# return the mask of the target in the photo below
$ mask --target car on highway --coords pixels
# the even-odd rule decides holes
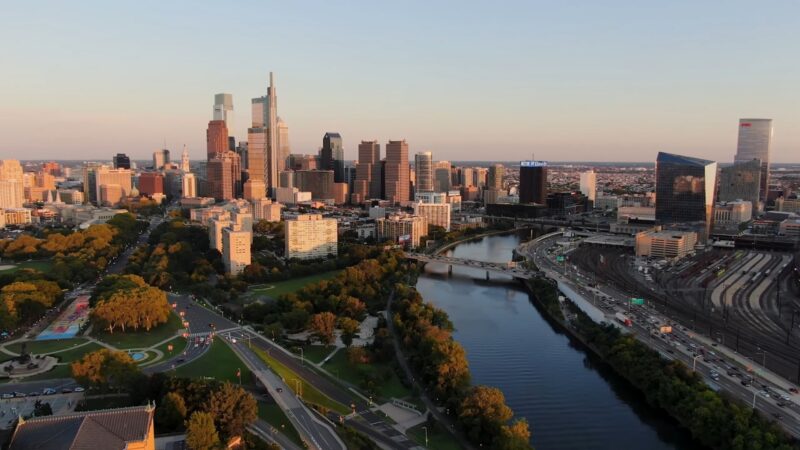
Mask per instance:
[[[44,388],[42,392],[43,395],[52,395],[56,393],[56,390],[52,388]]]
[[[0,398],[5,399],[10,399],[14,397],[14,395],[10,393],[2,393],[4,394],[0,395]]]
[[[282,393],[283,391],[284,390],[280,387],[278,387],[277,389],[276,387],[276,392],[278,393]]]
[[[85,389],[83,387],[77,386],[79,387],[74,388],[73,392],[84,392]]]
[[[14,392],[14,397],[17,398],[22,398],[28,396],[25,393],[21,392]]]

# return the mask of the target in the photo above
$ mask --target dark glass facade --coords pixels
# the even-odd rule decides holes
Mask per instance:
[[[547,196],[547,167],[546,162],[540,161],[522,161],[520,164],[519,187],[519,198],[520,203],[528,203],[545,204]]]
[[[714,193],[716,182],[716,163],[705,160],[660,152],[656,164],[656,222],[663,223],[705,222],[707,226],[712,221]]]
[[[117,153],[113,158],[113,164],[114,168],[121,169],[130,169],[130,158],[126,154],[122,153]]]

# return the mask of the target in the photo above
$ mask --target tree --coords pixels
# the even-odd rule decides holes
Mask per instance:
[[[178,392],[169,392],[164,397],[160,405],[156,412],[155,420],[163,427],[169,430],[177,430],[183,425],[187,414],[187,408],[183,398]]]
[[[213,415],[218,428],[225,439],[241,435],[244,431],[246,427],[255,421],[257,417],[257,405],[255,400],[252,395],[239,386],[227,382],[212,394],[205,409]]]
[[[315,337],[325,344],[328,345],[332,344],[335,340],[335,334],[334,336],[336,321],[336,316],[332,313],[326,312],[315,314],[311,317],[310,328]]]
[[[358,332],[360,328],[360,323],[357,321],[348,317],[341,317],[338,321],[339,328],[342,330],[342,341],[348,348],[352,343],[353,339]]]
[[[37,400],[34,405],[34,409],[33,414],[36,417],[49,416],[53,414],[53,412],[50,403],[44,403],[39,400]]]
[[[529,450],[532,448],[530,444],[530,432],[527,420],[523,419],[518,419],[509,425],[502,425],[500,435],[496,437],[493,447],[499,450]]]
[[[114,351],[104,348],[84,355],[80,360],[71,363],[71,374],[81,385],[92,385],[102,389],[106,389],[113,386],[122,387],[128,386],[139,378],[141,374],[138,367],[128,353],[120,351]]]
[[[219,436],[215,427],[213,416],[210,412],[195,411],[190,417],[186,424],[187,433],[186,434],[186,443],[190,450],[211,450],[219,446],[220,442]]]
[[[513,412],[505,403],[504,395],[499,389],[485,386],[476,386],[471,389],[462,401],[459,413],[459,420],[465,428],[466,433],[473,442],[483,445],[490,445],[501,432],[501,427],[507,423],[513,416]]]
[[[130,327],[135,331],[141,327],[148,331],[153,327],[168,321],[171,310],[165,292],[155,287],[145,286],[115,291],[106,298],[100,299],[92,312],[92,320],[99,327],[106,329],[111,333],[118,327],[124,332]]]

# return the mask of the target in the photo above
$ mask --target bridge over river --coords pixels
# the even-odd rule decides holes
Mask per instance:
[[[406,258],[425,263],[439,263],[448,265],[448,271],[452,273],[452,266],[459,266],[468,267],[486,271],[486,278],[489,279],[490,273],[498,273],[522,279],[530,279],[537,276],[537,272],[520,267],[513,262],[499,263],[478,261],[467,259],[457,258],[441,255],[432,255],[417,253],[405,253]]]

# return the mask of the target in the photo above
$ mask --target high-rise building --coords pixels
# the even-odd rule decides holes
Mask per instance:
[[[520,161],[519,188],[519,203],[525,203],[546,204],[547,192],[547,161]]]
[[[386,146],[386,158],[384,178],[385,178],[385,198],[395,204],[408,202],[410,198],[410,170],[408,156],[408,145],[405,140],[393,141],[390,140]]]
[[[268,198],[262,198],[252,201],[253,207],[253,216],[256,221],[265,220],[271,222],[277,222],[281,220],[281,209],[285,206]]]
[[[713,210],[716,186],[717,162],[662,152],[658,152],[656,164],[656,221],[662,223],[681,223],[704,222],[707,230],[711,225],[713,220]]]
[[[447,192],[451,189],[452,183],[452,174],[451,176],[452,168],[450,162],[446,161],[441,161],[434,163],[434,187],[436,192]]]
[[[580,192],[588,198],[592,202],[594,202],[596,197],[596,174],[593,169],[588,171],[580,173]]]
[[[323,137],[323,145],[320,151],[320,169],[325,170],[334,170],[334,182],[345,182],[344,175],[344,153],[342,139],[341,135],[336,132],[327,132]]]
[[[282,118],[278,117],[277,126],[278,131],[277,134],[277,140],[278,150],[277,154],[278,158],[279,172],[286,170],[288,166],[288,159],[291,153],[288,125],[284,122]]]
[[[420,216],[404,214],[400,214],[376,219],[377,236],[381,239],[388,239],[401,244],[406,244],[412,247],[418,247],[422,236],[427,235],[428,230],[426,218]]]
[[[487,189],[503,190],[503,182],[505,171],[505,167],[501,164],[493,164],[488,170]]]
[[[283,168],[279,161],[278,150],[277,99],[275,90],[273,73],[270,73],[270,83],[267,96],[252,99],[252,127],[248,129],[248,167],[249,179],[263,179],[267,190],[272,191],[279,186],[278,174]]]
[[[730,202],[738,200],[745,200],[750,202],[752,206],[751,211],[754,215],[760,208],[760,196],[762,169],[762,163],[757,159],[752,160],[736,163],[731,166],[721,168],[720,172],[719,195],[719,200],[723,202]]]
[[[216,157],[216,155],[229,151],[228,136],[228,130],[224,120],[213,120],[208,122],[207,135],[207,159],[211,160]]]
[[[433,165],[432,152],[428,151],[426,152],[420,152],[415,155],[415,161],[416,183],[415,187],[417,192],[429,192],[434,190]]]
[[[223,229],[231,225],[229,213],[224,214],[226,215],[211,219],[208,223],[209,239],[209,248],[219,250],[222,254],[223,248],[223,243],[222,239],[223,233]]]
[[[473,186],[477,187],[479,190],[485,187],[487,183],[488,173],[488,169],[481,167],[476,167],[472,169],[473,177]]]
[[[153,172],[140,173],[139,178],[138,189],[140,193],[149,196],[156,194],[164,194],[164,178],[161,173]]]
[[[767,192],[769,184],[770,156],[770,148],[773,132],[772,119],[739,119],[739,126],[737,152],[733,162],[745,162],[757,159],[761,161],[761,169],[760,190],[759,197],[760,201],[766,203]]]
[[[188,172],[183,172],[181,180],[181,192],[183,198],[190,198],[197,197],[197,183],[196,178],[194,173]]]
[[[130,169],[131,165],[130,158],[126,154],[122,153],[117,153],[113,158],[113,167],[120,169]]]
[[[213,112],[213,120],[218,121],[224,121],[229,136],[235,136],[234,121],[234,109],[232,95],[230,94],[220,93],[222,94],[215,94]]]
[[[461,167],[460,170],[459,184],[463,187],[468,187],[473,186],[474,178],[473,173],[473,169],[468,167]]]
[[[361,203],[369,199],[380,198],[380,177],[376,177],[378,171],[376,167],[380,164],[380,144],[376,141],[362,141],[358,147],[358,160],[356,164],[356,177],[354,182],[353,195],[353,203]]]
[[[167,149],[158,149],[153,154],[153,169],[158,170],[162,169],[166,165],[170,163],[170,151]]]
[[[431,226],[439,226],[449,232],[451,227],[451,204],[447,203],[424,203],[420,202],[414,204],[414,214],[425,218],[427,222],[429,232]]]
[[[226,273],[237,275],[241,273],[247,266],[251,264],[251,250],[252,232],[242,229],[236,224],[233,223],[229,226],[222,229],[222,258]]]
[[[208,161],[207,170],[208,195],[219,201],[224,200],[231,200],[236,198],[239,191],[239,187],[241,183],[241,172],[239,156],[235,152],[226,151],[217,154],[214,158]]]
[[[62,176],[62,169],[61,164],[56,162],[52,161],[48,162],[42,164],[42,170],[54,176]]]
[[[22,208],[24,201],[24,180],[23,169],[18,160],[2,160],[0,163],[0,192],[0,208]]]
[[[104,165],[94,169],[94,184],[96,191],[95,198],[98,204],[114,206],[122,199],[130,195],[132,188],[132,172],[128,169],[114,169]],[[104,186],[108,186],[105,196],[101,195]],[[118,186],[115,188],[110,186]]]
[[[294,172],[294,187],[296,187],[301,191],[311,192],[313,200],[330,200],[335,198],[334,189],[334,172],[331,170],[302,170]]]
[[[190,160],[188,148],[186,145],[184,145],[181,157],[181,163],[180,170],[184,172],[190,172]]]
[[[336,256],[338,252],[337,220],[332,218],[325,218],[318,214],[305,214],[285,222],[286,233],[285,240],[285,257],[290,258],[307,259],[322,258],[331,255]]]

